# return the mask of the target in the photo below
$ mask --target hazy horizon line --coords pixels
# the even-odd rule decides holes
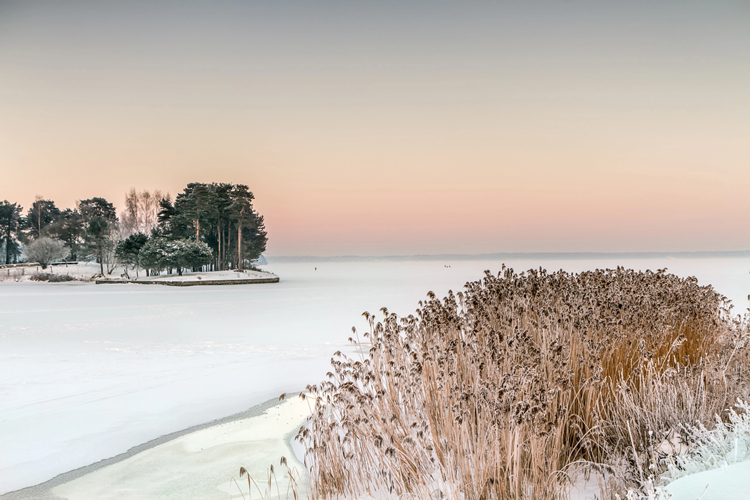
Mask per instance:
[[[573,260],[597,258],[649,258],[662,257],[685,258],[746,257],[750,258],[750,250],[740,250],[736,251],[684,251],[668,252],[664,251],[652,252],[507,252],[472,254],[423,254],[374,256],[352,255],[328,256],[301,255],[297,256],[283,256],[263,255],[268,262],[331,262],[335,261],[344,262],[371,261],[400,261],[460,260],[464,261],[475,260],[492,260],[526,258],[549,259],[566,259]]]

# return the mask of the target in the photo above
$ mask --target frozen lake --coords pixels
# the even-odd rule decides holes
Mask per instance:
[[[300,390],[323,379],[332,353],[345,346],[353,325],[365,330],[363,311],[375,312],[383,306],[402,315],[412,312],[430,289],[442,297],[448,289],[459,290],[466,281],[480,279],[485,268],[497,273],[503,261],[432,261],[396,261],[272,263],[264,268],[281,276],[279,284],[181,288],[135,285],[95,285],[87,283],[0,283],[0,494],[45,481],[58,474],[110,457],[156,437],[248,409],[281,393]],[[550,259],[504,259],[505,263],[518,271],[541,266],[549,270],[577,271],[621,265],[637,269],[669,268],[671,273],[696,276],[702,284],[710,284],[734,301],[736,314],[746,311],[750,284],[750,258],[652,258]]]

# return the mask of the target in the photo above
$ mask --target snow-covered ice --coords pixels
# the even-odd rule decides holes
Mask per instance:
[[[497,273],[502,261],[398,261],[273,263],[263,268],[280,276],[281,283],[231,286],[174,288],[136,285],[96,285],[89,283],[0,283],[0,494],[45,481],[58,474],[110,457],[154,438],[244,410],[285,392],[299,390],[324,378],[332,352],[344,348],[352,326],[367,327],[360,313],[385,307],[402,315],[412,312],[430,289],[442,297],[448,289],[459,290],[466,281],[480,279],[485,268]],[[694,275],[735,301],[737,313],[745,311],[750,290],[750,258],[663,259],[542,260],[532,259],[505,261],[518,271],[530,268],[576,271],[621,265],[638,269],[666,268],[679,275]]]
[[[216,425],[187,434],[52,488],[51,493],[60,498],[68,500],[105,500],[190,499],[213,500],[240,499],[263,493],[264,498],[276,497],[278,491],[284,496],[290,488],[287,470],[295,474],[299,494],[308,489],[303,466],[297,459],[290,446],[289,436],[297,430],[309,413],[309,403],[294,396],[258,415]],[[252,493],[248,492],[247,478],[238,477],[240,467],[244,467],[254,482]],[[274,478],[270,490],[268,486],[269,468],[275,465]],[[286,458],[286,467],[280,464],[280,457]]]
[[[666,490],[672,495],[670,500],[750,500],[750,460],[732,464],[725,467],[701,472],[680,478],[666,486]]]

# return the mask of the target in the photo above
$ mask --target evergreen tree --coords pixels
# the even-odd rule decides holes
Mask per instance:
[[[210,248],[204,243],[186,239],[171,240],[161,237],[155,237],[148,240],[139,253],[139,258],[142,266],[158,274],[163,270],[176,270],[181,276],[184,269],[201,267],[210,263],[213,256]]]
[[[29,209],[25,218],[26,226],[28,230],[28,234],[32,239],[36,239],[42,236],[46,227],[51,224],[60,217],[61,211],[55,205],[54,201],[40,198],[37,198]]]
[[[23,221],[21,214],[22,212],[22,207],[15,203],[11,203],[5,200],[0,203],[0,238],[4,242],[5,252],[5,264],[11,264],[11,257],[16,257],[18,253],[18,246],[17,239],[19,231]]]
[[[204,184],[200,183],[190,183],[175,199],[174,205],[166,200],[162,202],[159,214],[159,234],[170,239],[191,239],[204,242],[211,248],[213,255],[213,268],[219,270],[231,267],[242,268],[245,262],[256,260],[265,249],[267,238],[262,217],[254,211],[252,204],[254,197],[247,186],[221,183]]]
[[[87,223],[94,218],[97,217],[110,221],[117,221],[116,210],[112,203],[101,197],[95,197],[85,200],[81,200],[78,204],[78,209],[85,223]]]
[[[237,231],[237,268],[242,271],[244,260],[256,260],[265,249],[266,234],[263,225],[263,219],[254,210],[252,204],[254,197],[246,185],[235,185],[229,194],[232,202],[228,208],[229,213],[234,217]],[[245,233],[245,237],[243,239],[243,229],[252,230],[252,234]],[[243,243],[247,243],[243,250]]]
[[[214,218],[211,223],[214,229],[207,237],[206,242],[211,246],[215,253],[216,257],[215,261],[217,270],[223,270],[227,269],[229,244],[229,237],[231,230],[231,221],[229,217],[228,208],[232,202],[230,194],[234,185],[226,183],[214,184],[215,200]]]
[[[78,205],[78,209],[85,224],[85,241],[89,251],[100,265],[101,274],[104,275],[104,268],[105,252],[110,251],[114,243],[111,238],[114,227],[117,222],[116,210],[113,205],[102,198],[97,197],[80,201]]]
[[[139,260],[142,267],[152,273],[158,274],[163,270],[168,268],[168,260],[164,247],[166,243],[166,238],[156,236],[149,239],[142,248],[139,253]]]
[[[192,269],[195,270],[203,266],[210,264],[213,256],[212,251],[206,243],[189,240],[182,240],[183,243],[177,257],[178,261],[178,268]]]
[[[174,206],[169,198],[166,198],[159,201],[160,210],[157,215],[157,219],[158,225],[155,233],[162,237],[171,236],[175,232],[173,228],[176,214],[177,213]]]
[[[68,249],[71,260],[76,261],[84,243],[84,224],[80,212],[76,209],[64,209],[54,221],[45,228],[46,232],[52,237],[64,241]]]
[[[132,266],[136,272],[136,277],[138,277],[138,268],[140,265],[140,252],[147,242],[149,237],[142,233],[136,233],[131,235],[117,244],[115,252],[118,259],[127,266]]]

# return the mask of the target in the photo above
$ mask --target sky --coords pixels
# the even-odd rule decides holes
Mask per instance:
[[[120,207],[129,189],[178,192],[189,182],[229,182],[249,185],[269,233],[268,255],[384,255],[509,252],[750,250],[750,5],[747,1],[508,2],[394,1],[219,2],[0,2],[0,197],[27,207],[40,195],[68,208],[81,199],[101,195]]]

